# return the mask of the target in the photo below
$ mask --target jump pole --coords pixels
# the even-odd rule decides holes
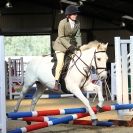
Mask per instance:
[[[24,133],[32,131],[43,128],[48,127],[54,125],[60,124],[62,123],[66,123],[70,121],[85,117],[89,115],[89,113],[77,113],[79,114],[75,114],[59,118],[51,120],[52,121],[48,121],[35,124],[20,128],[14,129],[16,130],[8,131],[8,133]],[[114,124],[111,122],[101,122],[101,121],[97,123],[96,126],[111,126]],[[92,122],[89,122],[88,125],[92,125]]]
[[[5,58],[4,51],[5,51],[4,46],[4,37],[2,36],[0,36],[0,133],[6,133],[6,102],[5,98],[6,100],[5,95],[5,61],[4,56]]]
[[[33,117],[26,117],[15,119],[10,119],[13,120],[17,120],[31,122],[41,122],[50,121],[54,119],[58,119],[57,118],[45,116],[35,116]]]
[[[54,125],[60,124],[66,122],[67,122],[80,118],[85,117],[89,115],[89,113],[77,113],[79,114],[75,114],[67,116],[52,120],[47,122],[43,122],[31,125],[29,125],[25,127],[15,129],[15,130],[9,131],[6,133],[24,133],[32,131],[43,128],[48,127]]]
[[[75,95],[73,94],[45,94],[40,97],[42,98],[49,99],[60,98],[73,97]],[[33,95],[32,94],[28,94],[24,97],[27,99],[32,99]]]
[[[72,124],[77,125],[88,125],[92,126],[92,121],[86,120],[74,120],[72,123]],[[105,126],[109,127],[115,124],[111,123],[113,122],[103,121],[98,121],[96,125],[97,126]]]
[[[20,120],[28,122],[47,122],[55,119],[59,119],[58,118],[52,117],[43,116],[40,116],[36,117],[29,117],[19,118],[16,120]],[[71,122],[73,123],[71,124],[80,125],[92,125],[92,121],[90,120],[91,121],[87,120],[75,120]],[[99,122],[95,125],[98,126],[112,126],[113,124],[107,121],[97,121]],[[66,123],[64,122],[64,124],[68,124]]]
[[[40,111],[24,112],[11,112],[7,113],[7,117],[10,118],[14,119],[26,117],[40,116],[44,116],[57,115],[73,114],[78,113],[84,113],[89,112],[85,109],[87,108],[70,108],[66,109],[62,109],[48,110]],[[117,105],[113,105],[109,106],[111,105],[106,105],[101,108],[105,111],[118,110],[133,109],[133,104],[120,104],[122,105],[115,104]],[[92,107],[92,109],[93,109],[96,114],[97,112],[97,111],[96,107]]]

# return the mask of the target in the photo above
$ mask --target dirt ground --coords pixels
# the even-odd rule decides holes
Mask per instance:
[[[89,133],[117,133],[132,133],[133,131],[133,127],[126,127],[122,126],[120,127],[116,126],[108,127],[103,127],[83,125],[74,125],[70,123],[68,124],[61,124],[52,126],[34,131],[30,132],[31,133]],[[72,98],[68,97],[70,98],[54,99],[40,99],[36,107],[36,110],[41,110],[58,109],[71,108],[84,107],[84,105],[76,98]],[[116,111],[112,111],[110,112],[106,112],[97,114],[98,119],[101,120],[118,119],[117,113]],[[7,122],[7,130],[11,130],[16,128],[17,127],[22,127],[26,126],[26,122],[21,121],[11,120],[8,119]],[[21,106],[19,110],[22,111],[29,111],[30,107],[30,103],[31,101],[30,99],[26,99],[22,101]],[[16,103],[16,100],[7,100],[7,112],[8,112],[12,111]],[[105,102],[104,105],[109,105],[113,104],[112,102],[108,101],[109,102]],[[131,116],[130,116],[123,117],[127,120],[129,120],[133,117]],[[96,99],[95,102],[91,103],[92,106],[95,106],[97,103]],[[89,116],[87,117],[81,119],[83,119],[87,120],[91,118]]]

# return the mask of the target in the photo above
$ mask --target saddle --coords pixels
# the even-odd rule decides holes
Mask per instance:
[[[72,53],[70,53],[66,52],[65,54],[64,61],[64,65],[62,69],[59,81],[61,85],[61,90],[65,93],[70,94],[70,92],[66,89],[66,85],[64,80],[67,73],[69,64],[71,60],[71,57]],[[57,61],[56,54],[54,54],[53,59],[52,58],[51,62],[54,62],[53,68],[52,69],[52,73],[54,77],[55,75],[55,70],[57,63]]]

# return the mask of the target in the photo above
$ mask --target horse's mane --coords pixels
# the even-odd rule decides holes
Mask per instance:
[[[106,49],[105,45],[107,45],[96,40],[94,41],[92,41],[87,44],[82,45],[80,48],[81,51],[84,51],[91,48],[98,48],[100,50],[106,50]]]

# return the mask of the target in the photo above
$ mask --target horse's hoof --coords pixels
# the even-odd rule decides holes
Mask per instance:
[[[96,106],[97,112],[101,112],[100,113],[105,111],[100,107],[98,105]]]
[[[96,126],[98,122],[98,119],[92,119],[92,126]]]
[[[13,112],[17,112],[19,110],[14,109]]]
[[[31,122],[30,121],[26,121],[27,125],[31,125]]]

